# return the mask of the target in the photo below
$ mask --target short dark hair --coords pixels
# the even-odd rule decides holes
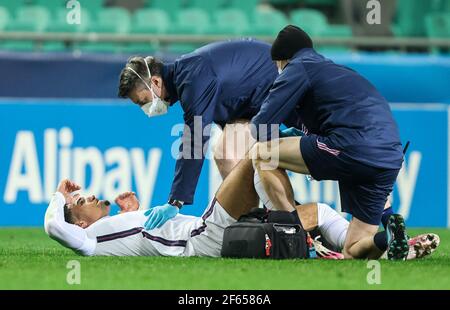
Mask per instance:
[[[119,86],[118,97],[123,98],[129,97],[129,94],[134,88],[137,84],[142,82],[139,78],[133,71],[127,68],[131,68],[139,74],[144,79],[148,77],[148,72],[145,66],[148,65],[148,67],[152,76],[161,76],[162,74],[163,62],[157,58],[151,57],[145,57],[134,56],[129,58],[127,63],[125,67],[121,72],[119,82]],[[145,59],[147,59],[147,63],[146,65]]]
[[[75,219],[70,208],[69,209],[69,204],[66,203],[64,206],[64,218],[66,222],[71,224],[75,224]]]

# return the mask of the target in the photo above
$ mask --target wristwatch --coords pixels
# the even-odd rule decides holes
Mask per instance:
[[[168,205],[169,203],[170,205],[178,207],[180,210],[183,206],[184,202],[179,200],[171,199],[168,201]]]

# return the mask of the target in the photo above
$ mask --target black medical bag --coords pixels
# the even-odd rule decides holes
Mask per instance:
[[[286,211],[268,211],[259,208],[255,208],[249,213],[243,216],[235,223],[225,229],[221,254],[223,257],[238,258],[262,258],[283,259],[306,258],[309,256],[309,248],[307,242],[307,234],[303,229],[300,222],[296,216]]]

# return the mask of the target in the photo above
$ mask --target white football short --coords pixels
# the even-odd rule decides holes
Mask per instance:
[[[191,236],[188,240],[184,254],[186,256],[200,256],[219,257],[221,252],[224,232],[225,228],[236,222],[236,220],[229,215],[216,199],[213,199],[199,221],[191,232]]]

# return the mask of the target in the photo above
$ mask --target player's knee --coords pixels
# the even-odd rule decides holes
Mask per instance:
[[[225,164],[226,158],[227,158],[225,154],[224,155],[224,150],[222,146],[216,146],[215,151],[214,149],[213,157],[216,164],[219,169],[220,170]]]
[[[342,254],[343,254],[345,259],[355,259],[360,258],[360,254],[358,250],[357,244],[358,242],[357,241],[349,242],[349,240],[347,239],[344,244],[343,251],[342,249]]]
[[[343,254],[345,259],[366,259],[368,258],[366,249],[361,248],[361,246],[357,243],[359,242],[356,242],[350,245],[344,245]]]
[[[260,169],[261,165],[261,160],[259,158],[255,157],[253,157],[252,160],[252,164],[255,171],[258,171]]]
[[[216,165],[222,178],[226,178],[237,164],[239,163],[239,161],[233,160],[229,160],[214,158]]]
[[[224,164],[223,163],[224,159],[223,158],[220,154],[221,153],[214,152],[213,158],[215,163],[216,163],[217,169],[218,167],[219,171]]]
[[[250,152],[251,158],[253,162],[254,166],[258,164],[264,160],[267,160],[268,156],[267,151],[267,147],[265,142],[257,142],[253,147]]]
[[[223,159],[214,158],[216,165],[216,166],[219,171],[220,175],[222,175],[223,176],[226,171],[226,166]]]
[[[223,148],[216,148],[216,149],[213,156],[216,167],[217,167],[222,178],[226,178],[235,166],[239,163],[239,159],[234,159],[233,157],[229,156],[223,152]]]

